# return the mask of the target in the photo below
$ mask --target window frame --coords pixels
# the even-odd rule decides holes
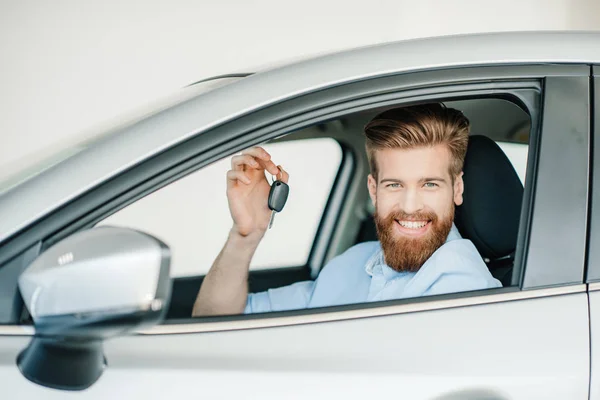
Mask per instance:
[[[350,112],[355,112],[358,107],[374,108],[373,98],[377,98],[377,106],[411,101],[415,102],[437,98],[452,99],[483,92],[484,86],[489,94],[505,95],[510,91],[512,96],[521,89],[531,89],[534,82],[551,79],[580,78],[586,68],[580,65],[521,65],[456,68],[423,72],[411,72],[344,84],[272,105],[207,131],[156,156],[148,159],[93,189],[45,218],[16,238],[30,244],[44,239],[44,249],[78,230],[89,228],[105,216],[128,205],[153,191],[214,161],[251,145]],[[429,309],[439,302],[463,305],[493,302],[499,296],[506,300],[530,297],[580,291],[579,285],[565,288],[544,288],[524,293],[518,290],[536,288],[523,286],[484,291],[484,297],[474,293],[459,293],[434,299],[422,298],[398,302],[388,302],[384,305],[362,303],[356,311],[371,310],[373,315],[380,315],[377,310],[391,307],[409,305],[406,310]],[[523,202],[523,218],[528,218],[521,226],[519,236],[525,240],[524,253],[532,250],[528,240],[530,226],[544,217],[534,215],[530,217],[534,199],[534,190],[537,198],[537,143],[530,142],[531,149],[528,164],[529,181],[535,176],[536,182],[525,186],[526,197],[529,188],[529,202]],[[528,274],[539,274],[543,266],[537,262],[532,269],[528,260],[523,282],[527,280]],[[528,110],[535,109],[535,98],[517,96]],[[273,313],[266,318],[285,318],[285,313]],[[460,89],[460,93],[448,92],[448,88]],[[542,119],[544,127],[550,118],[545,115]],[[526,254],[516,255],[523,257],[521,265],[525,265]],[[326,213],[336,211],[334,207],[327,207]],[[554,284],[577,283],[582,282],[554,282]],[[335,311],[328,308],[323,313],[328,314]],[[533,117],[532,130],[538,121]],[[265,318],[258,315],[247,320]],[[311,310],[305,314],[309,316],[316,312]],[[347,212],[338,208],[337,212]],[[1,250],[11,243],[6,243]]]
[[[524,199],[530,202],[529,206],[534,211],[528,214],[530,219],[527,225],[520,224],[520,233],[526,229],[530,229],[528,235],[530,239],[527,257],[527,270],[522,271],[522,287],[526,289],[564,285],[575,285],[583,283],[584,275],[588,212],[590,135],[589,86],[589,66],[582,66],[575,75],[545,77],[540,119],[539,134],[530,137],[530,146],[534,146],[540,158],[528,160],[527,175],[534,174],[531,178],[526,177]],[[557,209],[554,204],[567,204],[570,206]],[[568,230],[556,229],[557,226],[562,227],[567,226]],[[561,251],[548,251],[548,249],[561,249]],[[531,179],[535,179],[535,185],[531,185]],[[566,161],[560,165],[556,160]],[[534,189],[533,196],[527,194]],[[562,233],[568,231],[567,237]],[[572,140],[564,140],[565,136]],[[563,132],[569,132],[568,136]]]
[[[587,252],[586,281],[589,285],[590,291],[595,290],[600,290],[600,248],[591,244],[600,242],[600,162],[598,158],[600,154],[600,65],[593,65],[590,80],[590,100],[592,113],[591,128],[591,159],[590,182],[591,188],[590,192],[589,213],[589,222],[590,226]]]
[[[456,100],[467,98],[513,96],[510,100],[520,102],[528,110],[536,110],[538,106],[529,92],[534,85],[536,90],[542,90],[532,80],[520,81],[515,80],[506,82],[470,82],[454,84],[447,83],[436,90],[435,84],[424,88],[398,89],[383,95],[376,94],[359,100],[358,104],[346,107],[335,104],[336,112],[315,116],[308,114],[305,120],[302,113],[297,117],[298,121],[291,126],[281,126],[277,124],[265,127],[259,136],[253,133],[247,133],[248,138],[241,144],[226,143],[221,147],[224,151],[218,150],[208,160],[196,160],[174,174],[172,169],[164,169],[159,173],[167,178],[161,181],[152,182],[152,186],[131,196],[132,191],[123,194],[129,198],[108,209],[107,205],[95,213],[89,213],[72,225],[52,236],[44,242],[42,251],[62,239],[78,230],[91,228],[99,221],[170,183],[187,175],[220,159],[228,157],[246,148],[292,132],[301,129],[348,114],[373,108],[399,104],[413,104],[419,102],[451,99]],[[337,199],[334,206],[330,200],[323,214],[323,221],[320,225],[313,246],[326,247],[325,258],[321,252],[320,259],[328,260],[338,254],[329,244],[339,232],[335,230],[337,216],[345,210],[339,208],[346,206],[342,200],[348,188],[341,187],[336,183],[330,197]],[[194,139],[203,139],[203,135],[225,136],[227,132],[249,132],[245,129],[246,119],[253,120],[262,116],[260,111],[205,132]],[[353,163],[343,172],[344,182],[356,187],[365,184],[352,179]],[[285,102],[261,111],[269,115],[280,114],[279,110],[294,107]],[[315,258],[316,251],[310,251],[309,264],[313,273],[322,267]],[[121,176],[127,181],[130,173],[134,175],[139,171],[135,168]],[[185,148],[197,148],[202,146],[184,143]],[[333,233],[333,238],[323,235],[323,231]],[[532,120],[532,130],[537,129],[537,123]],[[244,133],[238,133],[240,139],[244,140]],[[195,158],[202,159],[198,154]],[[533,163],[536,157],[531,157]],[[143,164],[138,169],[143,169]]]

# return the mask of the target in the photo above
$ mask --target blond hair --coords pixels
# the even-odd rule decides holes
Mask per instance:
[[[391,149],[406,149],[420,147],[429,147],[444,143],[451,152],[451,160],[449,171],[452,179],[462,171],[467,148],[470,125],[468,120],[461,111],[447,107],[439,103],[432,103],[388,110],[378,115],[365,126],[366,148],[372,175],[377,179],[378,170],[375,155],[376,150]]]

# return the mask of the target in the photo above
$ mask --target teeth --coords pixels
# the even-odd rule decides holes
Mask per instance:
[[[398,221],[400,225],[406,228],[413,229],[419,229],[423,227],[427,224],[427,221]]]

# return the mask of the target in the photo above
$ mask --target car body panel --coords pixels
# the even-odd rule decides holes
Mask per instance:
[[[590,344],[591,348],[590,363],[590,391],[589,400],[596,400],[600,399],[600,283],[593,283],[589,285],[589,300],[590,322]]]
[[[270,328],[198,333],[132,336],[106,341],[105,348],[109,368],[95,385],[77,395],[78,399],[131,398],[157,399],[184,397],[192,393],[203,398],[324,399],[335,397],[362,398],[395,394],[404,399],[460,398],[530,399],[587,399],[589,343],[586,292],[534,299],[385,316]],[[22,336],[0,340],[0,374],[22,398],[63,399],[65,393],[37,386],[25,380],[11,364],[17,356],[15,351],[28,343]],[[567,340],[557,343],[556,334],[560,333]]]
[[[107,179],[168,148],[210,128],[250,112],[283,100],[329,87],[382,75],[462,66],[503,65],[534,63],[600,63],[600,33],[528,32],[455,36],[405,41],[362,48],[320,57],[253,75],[189,100],[122,129],[39,174],[0,196],[0,243],[38,219]]]

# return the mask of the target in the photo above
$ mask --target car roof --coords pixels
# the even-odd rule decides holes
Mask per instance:
[[[203,131],[268,105],[303,94],[349,82],[385,75],[413,71],[468,66],[529,64],[533,63],[600,64],[600,32],[511,32],[501,33],[449,36],[395,42],[343,51],[298,62],[254,74],[156,113],[134,124],[118,129],[101,140],[27,180],[0,195],[0,243],[42,217],[92,188],[148,158]]]

